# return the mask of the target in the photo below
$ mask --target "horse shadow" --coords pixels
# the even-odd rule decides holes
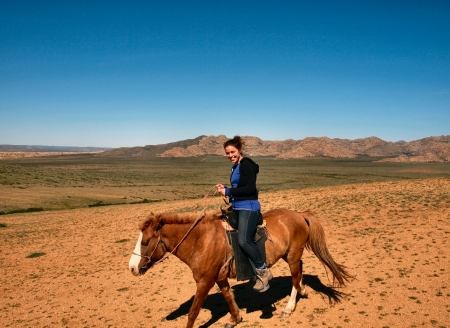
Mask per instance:
[[[290,276],[285,277],[277,277],[271,280],[269,290],[263,293],[256,292],[252,289],[254,282],[250,281],[233,287],[236,303],[240,309],[246,309],[246,313],[251,313],[257,311],[261,311],[260,319],[268,319],[272,317],[277,309],[275,303],[290,295],[292,288],[292,281]],[[208,295],[202,307],[211,311],[212,318],[199,327],[205,328],[210,326],[229,313],[229,308],[220,291],[216,293]],[[316,275],[303,275],[303,283],[323,296],[328,298],[330,305],[341,302],[342,299],[346,294],[335,289],[335,288],[324,285]],[[187,314],[193,302],[194,295],[189,300],[180,305],[178,309],[175,310],[166,317],[166,320],[174,320]],[[301,296],[297,294],[297,302]]]

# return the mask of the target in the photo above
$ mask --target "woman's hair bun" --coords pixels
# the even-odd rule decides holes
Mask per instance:
[[[240,151],[242,151],[243,145],[245,144],[241,137],[237,135],[230,139],[225,142],[224,143],[223,147],[225,148],[229,146],[233,146]]]

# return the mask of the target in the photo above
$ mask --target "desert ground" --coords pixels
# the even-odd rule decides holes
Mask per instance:
[[[345,265],[356,278],[343,287],[332,288],[331,277],[311,252],[304,253],[304,281],[309,293],[308,298],[299,298],[295,312],[288,318],[281,318],[281,312],[288,300],[291,287],[288,266],[280,260],[272,269],[274,276],[270,290],[262,294],[252,292],[252,282],[230,281],[244,320],[239,327],[450,327],[450,261],[449,257],[450,221],[450,178],[435,178],[279,191],[260,193],[264,210],[281,207],[300,211],[310,209],[319,218],[326,232],[328,248],[336,261]],[[128,272],[128,262],[138,235],[137,224],[151,212],[171,212],[193,208],[199,201],[187,200],[144,204],[110,206],[6,215],[0,216],[0,322],[3,327],[184,327],[195,290],[195,285],[189,268],[174,256],[154,267],[143,276],[135,277]],[[229,314],[226,303],[217,288],[212,288],[196,322],[196,327],[224,327]],[[218,197],[210,199],[209,207],[221,206],[222,200]]]

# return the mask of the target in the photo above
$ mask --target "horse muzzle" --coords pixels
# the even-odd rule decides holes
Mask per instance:
[[[147,271],[149,268],[145,267],[141,267],[138,272],[139,275],[144,275]]]
[[[132,274],[135,276],[139,276],[140,274],[139,270],[140,271],[137,267],[132,266],[134,267],[131,266],[130,265],[129,270],[131,273]]]
[[[132,275],[137,276],[143,275],[150,269],[152,265],[149,266],[148,264],[141,267],[135,266],[129,266],[129,269]]]

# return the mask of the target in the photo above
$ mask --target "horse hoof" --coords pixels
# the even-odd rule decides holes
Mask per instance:
[[[225,326],[225,328],[231,328],[235,327],[235,326],[243,321],[243,318],[241,317],[236,324],[227,323]]]
[[[290,316],[292,314],[289,312],[282,311],[282,315],[281,313],[282,318],[286,318]]]
[[[300,292],[300,296],[304,298],[307,298],[308,296],[308,290],[307,292],[306,288]]]

